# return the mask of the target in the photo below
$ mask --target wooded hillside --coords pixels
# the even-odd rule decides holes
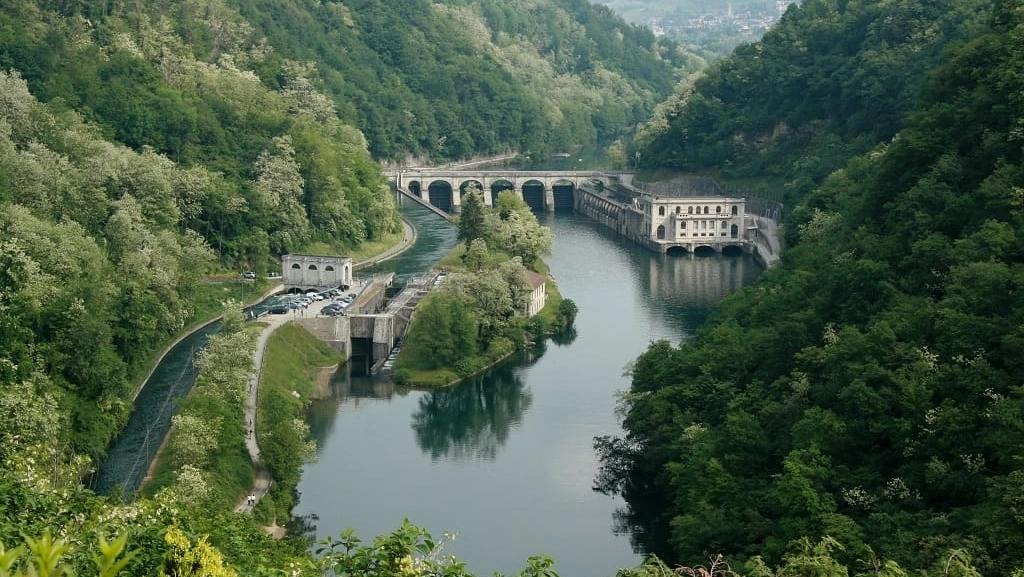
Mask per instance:
[[[728,58],[717,62],[704,73],[681,85],[641,129],[635,141],[642,167],[714,173],[725,179],[770,179],[788,204],[795,204],[832,171],[844,165],[848,159],[889,141],[901,127],[906,114],[917,106],[924,82],[950,47],[967,41],[982,25],[994,2],[896,0],[889,2],[846,0],[812,0],[790,6],[779,22],[757,42],[742,45]]]
[[[970,39],[928,47],[938,36],[950,36],[945,13],[928,22],[929,4],[812,1],[788,14],[786,25],[713,71],[706,84],[698,83],[671,129],[657,137],[662,144],[699,120],[698,107],[731,124],[713,131],[689,132],[664,158],[682,164],[732,158],[754,171],[757,154],[743,137],[726,138],[722,131],[767,131],[777,121],[792,127],[816,127],[840,148],[856,143],[873,149],[842,164],[795,210],[786,224],[790,245],[781,265],[765,273],[758,285],[728,298],[693,343],[655,343],[634,364],[632,388],[624,398],[626,438],[599,440],[606,464],[605,489],[623,488],[635,511],[657,514],[645,532],[674,560],[695,564],[720,551],[736,563],[757,555],[778,563],[794,539],[829,536],[846,549],[831,552],[846,568],[892,560],[911,570],[941,570],[954,549],[969,554],[983,574],[1004,575],[1024,566],[1020,506],[1024,493],[1024,298],[1024,124],[1024,55],[1024,11],[1019,1],[1004,1],[983,16],[984,31]],[[861,63],[890,44],[867,45],[844,59],[813,43],[821,30],[878,9],[871,31],[901,25],[899,38],[923,41],[902,45],[925,60],[907,59],[877,101],[864,100],[864,92],[842,92],[841,85],[868,78]],[[756,62],[776,84],[738,82]],[[798,83],[817,97],[799,98],[778,88]],[[822,65],[802,68],[790,57],[802,53]],[[943,63],[921,68],[941,49],[949,51]],[[725,99],[726,90],[743,88],[748,97]],[[849,37],[839,33],[829,43],[838,49]],[[822,147],[793,149],[812,156]],[[954,14],[964,5],[941,3]],[[752,106],[775,99],[775,108]],[[809,130],[805,142],[822,142]],[[794,170],[794,177],[817,178]]]

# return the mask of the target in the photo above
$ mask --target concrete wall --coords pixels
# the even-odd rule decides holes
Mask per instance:
[[[326,343],[332,348],[341,352],[350,357],[352,352],[351,343],[352,336],[350,318],[346,316],[326,316],[311,318],[303,318],[296,321],[304,328],[320,340]]]

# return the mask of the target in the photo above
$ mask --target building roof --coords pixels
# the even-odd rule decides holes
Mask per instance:
[[[319,255],[300,253],[291,253],[289,254],[282,255],[282,259],[291,258],[321,258],[343,260],[352,260],[352,256],[330,255]]]
[[[531,289],[535,290],[546,283],[548,276],[544,275],[531,271],[527,270],[525,273],[526,278],[531,287]]]

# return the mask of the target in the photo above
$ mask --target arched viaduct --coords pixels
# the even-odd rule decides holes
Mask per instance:
[[[448,213],[456,213],[460,211],[462,197],[468,187],[478,186],[482,189],[485,205],[490,206],[501,191],[512,190],[533,209],[553,211],[557,208],[572,209],[576,190],[585,183],[600,183],[606,187],[620,176],[602,171],[527,171],[480,169],[468,170],[457,170],[414,168],[386,170],[387,178],[397,187]]]

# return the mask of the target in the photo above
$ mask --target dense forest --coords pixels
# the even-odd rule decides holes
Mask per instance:
[[[721,552],[736,565],[747,559],[777,563],[796,552],[790,543],[820,543],[841,566],[876,574],[895,562],[907,570],[949,575],[949,560],[967,555],[984,575],[1016,575],[1024,568],[1022,500],[1024,496],[1024,298],[1024,123],[1024,54],[1024,6],[1019,2],[872,2],[807,0],[760,42],[744,47],[676,97],[659,131],[647,132],[646,162],[679,168],[782,177],[796,183],[786,227],[788,248],[780,265],[766,272],[758,284],[726,299],[695,340],[678,345],[656,342],[632,366],[632,387],[622,398],[626,436],[597,440],[605,465],[600,482],[605,490],[624,490],[636,519],[653,516],[642,532],[666,558],[688,564],[707,562],[707,554]],[[861,153],[840,162],[846,150]]]
[[[197,386],[175,424],[180,435],[169,444],[169,461],[179,469],[162,475],[156,495],[122,504],[119,497],[96,498],[83,485],[128,417],[133,396],[158,352],[184,330],[229,309],[259,296],[270,281],[242,281],[239,271],[274,272],[281,254],[300,251],[350,254],[401,239],[399,218],[380,164],[414,157],[436,162],[505,150],[545,153],[595,145],[619,137],[670,93],[680,68],[700,66],[677,47],[584,2],[358,2],[282,1],[86,2],[11,0],[0,6],[0,574],[60,574],[59,564],[82,574],[189,574],[188,562],[197,574],[321,574],[330,560],[313,561],[305,532],[280,542],[267,538],[258,522],[273,523],[265,508],[260,519],[232,514],[235,492],[251,483],[252,465],[244,451],[240,402],[254,340],[233,321],[204,353]],[[288,487],[305,454],[300,421],[279,411],[280,428],[264,427],[275,442],[264,446],[278,486]],[[396,551],[424,538],[409,528],[396,537]]]
[[[1018,574],[1024,570],[1023,458],[1024,258],[1024,124],[1024,4],[1019,0],[808,0],[790,7],[773,30],[698,74],[701,58],[584,0],[445,1],[188,0],[180,2],[9,0],[0,5],[0,547],[0,575],[324,575],[467,575],[430,535],[410,524],[366,544],[346,533],[324,544],[315,560],[301,530],[279,542],[227,503],[195,498],[183,474],[149,499],[98,498],[80,484],[126,419],[132,392],[156,352],[181,330],[221,310],[222,289],[201,281],[230,270],[271,270],[280,254],[298,250],[346,251],[391,238],[400,225],[379,162],[442,161],[511,150],[534,156],[618,141],[622,158],[639,158],[644,169],[706,173],[785,191],[787,253],[755,286],[727,299],[691,343],[655,343],[634,363],[632,389],[622,394],[625,436],[596,441],[605,465],[599,486],[625,494],[646,546],[672,563],[728,567],[752,575]],[[228,331],[220,365],[211,352],[199,405],[230,400],[245,388],[237,379],[250,338]],[[526,559],[523,577],[552,576],[552,559]],[[673,574],[654,559],[623,576]],[[230,296],[253,297],[257,288],[235,283]],[[239,418],[223,438],[244,438]],[[631,145],[623,136],[643,121]]]
[[[655,38],[648,29],[627,24],[608,9],[579,0],[532,2],[431,2],[427,0],[328,2],[305,0],[194,0],[171,4],[37,2],[17,0],[0,7],[0,20],[6,37],[0,43],[0,69],[18,69],[37,98],[46,103],[57,100],[104,126],[112,137],[132,147],[149,146],[181,163],[202,163],[237,175],[266,145],[264,134],[281,129],[282,119],[264,114],[258,102],[237,102],[248,81],[290,97],[290,106],[307,108],[317,119],[334,118],[362,130],[374,159],[400,163],[412,158],[440,161],[514,150],[541,156],[613,140],[641,120],[672,91],[680,71],[693,72],[703,63],[671,42]]]
[[[726,180],[769,181],[790,205],[799,201],[827,175],[850,159],[892,139],[915,104],[926,80],[951,46],[966,42],[981,26],[992,2],[894,0],[890,2],[847,1],[812,1],[790,6],[778,23],[757,42],[741,45],[733,54],[680,86],[639,131],[635,143],[642,167],[716,173]]]

